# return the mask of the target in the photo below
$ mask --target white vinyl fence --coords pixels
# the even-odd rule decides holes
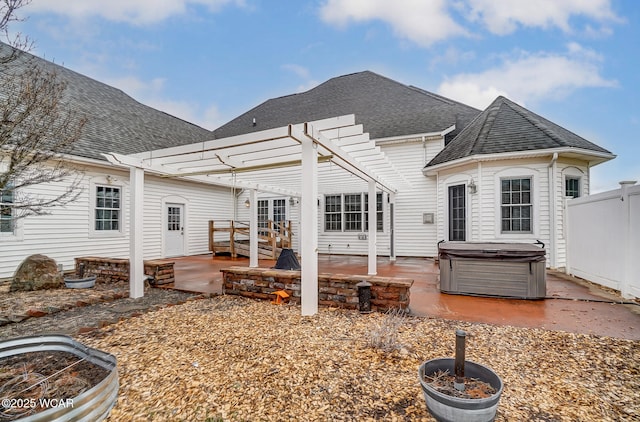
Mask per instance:
[[[567,202],[567,258],[566,269],[568,273],[619,291],[626,298],[640,298],[640,185],[636,185],[632,182],[621,182],[621,188],[611,191],[569,200]]]

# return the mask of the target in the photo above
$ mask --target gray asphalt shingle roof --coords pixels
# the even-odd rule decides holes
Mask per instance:
[[[8,65],[14,71],[21,71],[33,63],[55,73],[67,85],[64,102],[88,119],[81,138],[74,147],[72,154],[104,161],[103,152],[114,152],[128,154],[222,138],[299,123],[355,113],[357,123],[361,123],[373,139],[439,132],[456,125],[456,129],[445,137],[446,147],[428,163],[427,167],[474,155],[545,149],[557,147],[571,147],[612,154],[606,150],[503,97],[498,97],[484,112],[413,86],[406,85],[369,71],[355,73],[333,78],[305,92],[268,100],[211,132],[203,128],[140,103],[120,90],[28,53],[23,53]],[[0,42],[0,53],[6,53],[7,45]]]
[[[481,111],[412,86],[405,85],[370,71],[364,71],[333,78],[305,92],[281,97],[268,100],[220,127],[214,131],[216,138],[222,138],[299,123],[350,114],[355,114],[356,122],[362,124],[372,139],[437,132],[442,131],[456,124],[456,129],[451,137],[472,120]],[[252,125],[255,117],[256,125]]]
[[[504,153],[564,147],[588,150],[611,155],[609,151],[540,116],[505,98],[500,96],[467,126],[437,155],[428,163],[427,167],[475,155]]]
[[[74,146],[72,154],[83,157],[105,160],[101,153],[106,152],[114,152],[129,154],[161,148],[198,142],[213,139],[213,132],[138,102],[122,91],[56,64],[27,53],[22,53],[7,65],[14,71],[20,71],[32,64],[43,67],[48,71],[52,71],[67,85],[63,101],[71,108],[88,119],[81,137]],[[0,49],[7,49],[8,45],[0,43]]]

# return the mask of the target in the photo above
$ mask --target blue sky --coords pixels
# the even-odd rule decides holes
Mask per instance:
[[[449,97],[483,110],[497,95],[503,95],[613,152],[618,158],[592,169],[592,192],[617,188],[620,180],[640,180],[640,46],[640,1],[622,0],[284,0],[34,0],[18,14],[27,20],[10,26],[10,31],[24,33],[36,42],[33,53],[121,89],[139,101],[212,130],[266,99],[303,91],[336,76],[366,70]]]

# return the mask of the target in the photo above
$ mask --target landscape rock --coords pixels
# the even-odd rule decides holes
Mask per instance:
[[[58,268],[55,260],[44,255],[38,254],[27,257],[18,268],[12,281],[10,288],[10,292],[19,291],[28,291],[60,288],[64,286],[63,276]]]

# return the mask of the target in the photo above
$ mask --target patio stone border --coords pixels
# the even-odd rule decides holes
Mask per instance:
[[[80,266],[84,265],[84,277],[95,275],[97,281],[102,283],[129,282],[129,259],[124,259],[97,257],[93,257],[79,257],[75,258],[75,275],[80,278]],[[153,260],[144,260],[144,274],[153,277],[152,284],[156,285],[167,284],[175,282],[174,265],[174,261],[165,259],[157,259]]]
[[[356,284],[362,281],[367,281],[372,284],[371,289],[371,310],[383,312],[390,309],[407,309],[410,301],[410,290],[414,279],[373,276],[320,273],[318,277],[318,301],[320,305],[350,309],[357,309],[359,301]],[[289,302],[299,304],[301,300],[301,276],[299,271],[243,267],[235,266],[219,270],[223,273],[223,293],[265,300],[273,300],[275,291],[284,290],[289,296]]]

